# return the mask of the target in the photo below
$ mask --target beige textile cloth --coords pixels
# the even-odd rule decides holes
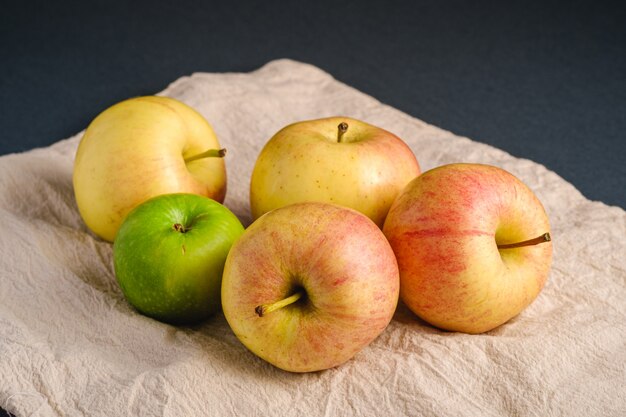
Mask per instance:
[[[125,301],[114,279],[111,245],[88,233],[77,212],[71,183],[72,165],[80,134],[49,147],[0,157],[0,405],[16,416],[339,416],[626,416],[626,211],[586,200],[574,187],[544,167],[424,123],[355,90],[313,66],[288,60],[276,60],[251,73],[197,74],[177,80],[162,93],[194,106],[214,127],[222,144],[228,149],[227,162],[229,181],[226,205],[249,225],[248,184],[255,158],[267,140],[282,127],[294,121],[337,115],[351,116],[384,127],[407,141],[425,170],[446,163],[462,161],[493,164],[510,171],[527,183],[544,203],[553,225],[554,261],[548,284],[535,302],[516,319],[484,335],[471,335],[443,332],[426,325],[401,306],[385,332],[349,362],[333,370],[307,374],[288,374],[258,359],[238,342],[221,314],[196,327],[174,327],[140,316]]]

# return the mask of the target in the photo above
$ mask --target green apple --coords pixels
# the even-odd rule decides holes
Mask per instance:
[[[540,201],[528,187],[513,175],[495,166],[473,164],[449,164],[426,172],[411,182],[393,204],[386,220],[383,230],[395,252],[400,267],[401,285],[400,296],[406,305],[423,320],[443,329],[472,333],[479,333],[491,330],[517,315],[537,297],[546,282],[550,270],[552,250],[548,217]]]
[[[315,201],[342,205],[360,211],[382,227],[387,212],[393,201],[407,183],[420,174],[419,165],[412,151],[400,138],[381,128],[347,117],[333,117],[294,123],[282,129],[271,138],[260,153],[253,170],[250,187],[250,200],[252,215],[254,219],[273,209],[297,202]]]
[[[222,305],[226,319],[237,337],[250,351],[279,368],[294,372],[310,372],[338,366],[351,358],[379,335],[387,326],[393,315],[398,301],[399,279],[397,263],[392,250],[381,230],[368,218],[355,210],[331,204],[309,202],[290,205],[271,211],[254,222],[233,246],[226,262],[222,284]]]
[[[92,121],[82,137],[75,157],[73,177],[74,191],[79,211],[88,228],[105,240],[112,241],[126,215],[137,205],[154,196],[171,193],[192,193],[206,196],[223,203],[226,190],[226,172],[223,158],[224,154],[211,127],[199,113],[181,102],[167,97],[147,96],[126,100],[107,109]]]
[[[157,196],[141,204],[131,211],[122,224],[113,245],[115,275],[127,301],[141,313],[161,321],[175,324],[196,322],[205,319],[220,309],[220,297],[221,279],[226,257],[233,243],[243,232],[243,226],[234,214],[224,206],[209,198],[193,194],[180,193]]]

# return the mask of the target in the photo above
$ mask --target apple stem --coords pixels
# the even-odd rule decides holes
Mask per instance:
[[[304,295],[304,291],[299,291],[286,298],[273,303],[265,304],[260,305],[255,308],[255,312],[259,317],[263,317],[266,314],[291,304],[297,301]]]
[[[340,143],[344,134],[347,132],[349,125],[345,122],[341,122],[338,126],[338,137],[337,142]]]
[[[508,244],[501,244],[497,245],[498,249],[509,249],[535,245],[546,242],[551,241],[551,237],[549,233],[545,233],[540,236],[535,238],[520,242]]]
[[[210,149],[204,152],[184,159],[185,163],[188,163],[192,161],[209,157],[220,157],[220,158],[224,157],[226,153],[226,148],[221,148],[223,149]]]

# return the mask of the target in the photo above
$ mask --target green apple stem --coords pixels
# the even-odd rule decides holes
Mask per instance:
[[[262,317],[267,314],[291,304],[297,301],[304,295],[304,291],[299,291],[286,298],[273,303],[263,304],[256,307],[255,310],[256,314],[260,317]]]
[[[501,244],[497,245],[498,249],[509,249],[535,245],[546,242],[551,241],[551,237],[549,233],[545,233],[540,236],[535,238],[520,242],[508,244]]]
[[[345,122],[341,122],[338,126],[338,133],[337,142],[340,143],[344,134],[347,132],[349,125]]]
[[[210,149],[204,152],[184,159],[185,163],[188,163],[192,161],[209,157],[220,157],[220,158],[224,157],[226,153],[226,148],[221,148],[223,149]]]

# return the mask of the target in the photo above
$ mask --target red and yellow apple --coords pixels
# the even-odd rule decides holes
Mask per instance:
[[[412,151],[400,138],[381,128],[347,117],[332,117],[321,119],[297,122],[282,129],[269,140],[258,157],[252,174],[250,186],[250,200],[252,215],[254,219],[271,210],[294,203],[312,201],[338,204],[360,211],[382,227],[387,212],[393,201],[406,184],[420,173],[419,165]]]
[[[225,316],[234,333],[247,348],[261,358],[282,369],[294,372],[307,372],[331,368],[346,362],[378,336],[387,326],[393,315],[398,301],[399,279],[396,259],[382,231],[367,217],[351,209],[329,204],[308,202],[291,205],[271,211],[255,221],[232,247],[226,261],[222,282],[222,305]]]
[[[80,142],[74,163],[73,184],[79,211],[87,226],[97,235],[112,242],[126,215],[139,204],[158,195],[173,193],[192,193],[209,197],[219,202],[224,200],[226,189],[226,172],[221,150],[215,133],[207,121],[192,108],[175,99],[153,96],[147,96],[127,100],[110,107],[95,118],[86,130]]]
[[[398,197],[390,209],[383,230],[395,253],[399,265],[401,281],[400,297],[413,312],[426,321],[439,328],[470,333],[486,332],[504,323],[521,312],[538,296],[546,281],[550,270],[552,251],[548,218],[542,204],[528,187],[509,172],[493,166],[474,164],[450,164],[433,169],[414,179]]]

